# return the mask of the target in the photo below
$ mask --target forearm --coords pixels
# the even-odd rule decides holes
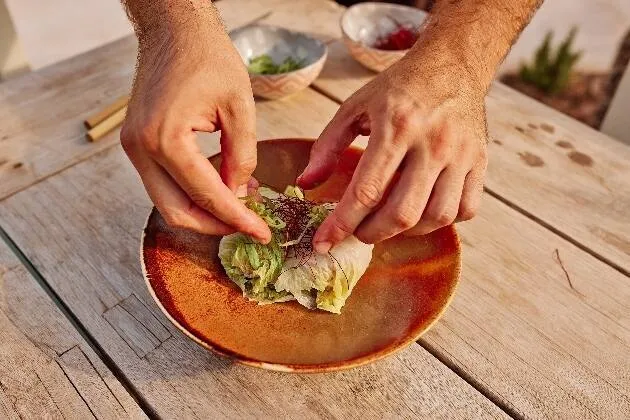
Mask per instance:
[[[441,72],[448,74],[450,69],[457,69],[456,74],[464,73],[470,75],[468,80],[477,84],[479,89],[485,93],[493,79],[497,69],[517,37],[530,20],[532,16],[543,0],[516,0],[512,1],[496,0],[438,0],[419,40],[410,55],[412,59],[421,60],[430,57]]]
[[[219,14],[210,0],[121,0],[133,25],[141,45],[145,40],[163,37],[176,37],[182,34],[191,34],[190,36],[198,37],[224,30],[220,20]]]

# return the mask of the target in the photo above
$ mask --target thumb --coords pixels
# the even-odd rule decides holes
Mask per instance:
[[[310,154],[309,163],[297,180],[297,184],[304,189],[311,189],[322,183],[328,179],[334,170],[341,154],[353,141],[357,137],[358,133],[354,125],[355,118],[354,113],[342,105],[335,115],[320,135],[312,147]]]
[[[255,106],[253,99],[242,101],[237,101],[228,105],[225,112],[221,115],[221,153],[222,159],[220,171],[223,182],[234,192],[240,186],[248,183],[257,163]]]

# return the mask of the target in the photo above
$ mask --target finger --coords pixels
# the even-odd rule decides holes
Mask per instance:
[[[236,189],[235,193],[237,197],[242,198],[247,196],[248,194],[248,188],[247,184],[243,184],[236,188]]]
[[[234,229],[213,216],[193,203],[183,190],[179,187],[163,168],[146,156],[130,157],[141,177],[142,181],[149,196],[162,216],[169,226],[193,230],[201,233],[215,235],[226,235],[234,232]]]
[[[193,138],[194,133],[190,132],[187,136],[171,140],[168,144],[170,149],[156,156],[160,163],[168,172],[196,205],[209,212],[224,223],[265,243],[271,239],[271,233],[265,222],[252,211],[248,209],[224,183],[209,161],[200,153]]]
[[[478,168],[473,168],[467,175],[464,184],[461,201],[460,202],[456,222],[466,221],[472,219],[476,214],[480,205],[481,200],[483,193],[483,181],[485,170],[482,166]]]
[[[333,172],[337,164],[340,155],[352,142],[356,138],[357,133],[353,128],[354,117],[352,112],[349,107],[342,105],[316,141],[313,145],[311,150],[308,165],[297,179],[297,184],[304,189],[312,189],[326,180]]]
[[[435,166],[431,167],[426,156],[422,156],[416,153],[410,153],[405,159],[404,167],[399,180],[395,185],[384,206],[376,212],[370,215],[359,227],[356,232],[356,236],[364,243],[376,243],[392,237],[413,227],[418,223],[426,206],[437,178],[440,172],[440,168]]]
[[[463,188],[465,176],[465,172],[461,171],[455,166],[448,166],[439,174],[432,191],[427,205],[418,224],[405,233],[409,235],[422,235],[427,234],[441,227],[449,225],[453,223],[457,215]]]
[[[393,128],[388,124],[378,124],[378,127],[374,129],[367,147],[360,160],[349,184],[339,203],[329,217],[327,217],[314,235],[313,242],[315,250],[320,253],[326,253],[333,246],[352,234],[363,220],[380,202],[387,187],[391,181],[404,156],[405,151],[402,140],[396,144],[393,140]]]
[[[222,161],[220,171],[223,181],[233,192],[239,186],[247,183],[256,167],[257,160],[256,139],[256,125],[255,106],[252,98],[231,101],[220,114],[221,138],[220,137]]]

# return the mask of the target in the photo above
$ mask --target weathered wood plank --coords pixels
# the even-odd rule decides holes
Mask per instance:
[[[306,33],[325,42],[329,42],[333,40],[341,38],[340,20],[345,8],[332,0],[300,0],[299,3],[283,0],[274,0],[279,3],[273,8],[270,16],[260,22],[264,24],[280,26],[292,30]]]
[[[355,418],[364,415],[375,417],[458,417],[463,418],[502,417],[504,413],[417,344],[397,356],[371,366],[337,374],[303,376],[278,374],[235,365],[214,356],[185,337],[168,322],[151,299],[142,279],[138,260],[139,233],[151,206],[133,168],[118,145],[4,200],[0,206],[0,217],[10,234],[125,375],[160,416],[172,417],[250,418],[254,417]],[[308,90],[281,102],[263,102],[258,104],[259,128],[260,137],[315,136],[337,108],[336,104],[313,91]],[[144,328],[143,336],[119,334],[106,319],[114,307],[129,309],[130,295],[141,302],[172,336],[153,348],[144,347],[143,358],[131,348],[145,342],[147,333],[160,329],[146,320],[146,314],[125,319],[137,329]],[[218,150],[217,135],[209,135],[201,142],[208,153]]]
[[[115,130],[97,142],[89,142],[84,138],[85,132],[82,122],[88,115],[105,106],[116,98],[129,92],[134,70],[137,44],[134,37],[127,37],[102,47],[52,66],[0,84],[0,199],[24,188],[117,143],[119,139],[119,130]],[[235,0],[222,2],[217,5],[228,28],[234,28],[264,16],[271,8],[287,0],[270,0],[262,2]]]
[[[623,418],[630,410],[630,289],[627,277],[491,197],[486,195],[481,214],[474,220],[459,226],[463,244],[463,278],[453,305],[442,321],[422,339],[422,343],[433,349],[446,361],[472,376],[477,384],[522,416],[534,418]]]
[[[490,159],[486,183],[489,190],[595,253],[606,261],[630,274],[630,191],[630,147],[604,135],[499,83],[495,83],[486,101],[490,136]],[[329,60],[315,86],[331,97],[341,102],[374,77],[375,73],[363,68],[351,58],[341,41],[330,44]]]
[[[255,20],[260,19],[273,12],[274,9],[283,5],[288,0],[259,0],[255,1],[247,0],[223,0],[214,3],[218,10],[227,30],[246,25]]]
[[[106,383],[97,375],[93,365],[79,347],[73,347],[59,357],[59,363],[65,374],[72,382],[75,388],[85,402],[90,407],[90,411],[97,419],[114,418],[121,418],[125,417],[125,411],[121,404],[109,390]]]
[[[133,65],[136,52],[136,41],[131,38],[126,38],[42,70],[0,84],[0,194],[0,199],[116,143],[118,137],[112,134],[98,142],[90,143],[83,137],[85,130],[81,122],[88,115],[129,90],[133,73]]]
[[[102,418],[144,418],[144,414],[133,399],[59,310],[4,243],[0,240],[0,355],[0,418],[60,418],[73,419]]]
[[[490,133],[493,139],[490,151],[491,158],[487,185],[495,193],[583,245],[607,261],[630,274],[630,164],[630,147],[537,102],[497,82],[491,91],[487,101]]]
[[[129,313],[122,308],[122,306],[117,304],[103,313],[104,317],[120,336],[134,351],[141,359],[155,349],[161,344],[161,341],[156,337],[141,323],[137,320]]]
[[[328,59],[320,75],[313,85],[335,101],[341,103],[356,91],[360,87],[364,85],[375,77],[376,73],[365,68],[353,59],[342,41],[339,40],[328,44],[329,52]]]
[[[120,306],[152,333],[154,336],[162,342],[171,337],[171,335],[166,326],[161,323],[152,313],[134,294],[121,302]]]
[[[15,411],[13,403],[10,398],[6,395],[2,389],[0,389],[0,418],[12,420],[19,420],[20,418],[17,412]]]

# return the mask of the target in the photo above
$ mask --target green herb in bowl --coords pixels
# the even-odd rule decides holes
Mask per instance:
[[[288,57],[280,64],[276,64],[270,56],[266,54],[264,54],[250,59],[247,72],[255,74],[269,75],[285,73],[298,70],[304,67],[305,60],[297,60],[292,57]]]

